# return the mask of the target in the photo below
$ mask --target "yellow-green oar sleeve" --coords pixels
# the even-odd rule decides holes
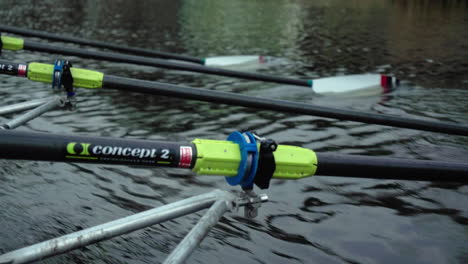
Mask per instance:
[[[23,49],[24,45],[24,40],[20,38],[9,37],[5,36],[1,36],[2,44],[3,42],[3,47],[1,48],[8,50],[19,50]]]
[[[193,171],[199,174],[204,175],[235,176],[237,174],[241,159],[239,145],[233,142],[225,141],[198,139],[191,142],[196,146],[197,152],[196,162]],[[317,156],[312,150],[298,147],[283,145],[279,145],[277,149],[274,153],[276,168],[272,178],[291,179],[298,179],[313,176],[317,169]]]
[[[90,88],[102,88],[104,74],[100,72],[84,69],[76,68],[72,67],[71,72],[74,80],[73,84],[75,87]],[[30,63],[28,66],[28,71],[27,76],[29,80],[48,83],[52,83],[54,67],[52,64],[36,63]]]

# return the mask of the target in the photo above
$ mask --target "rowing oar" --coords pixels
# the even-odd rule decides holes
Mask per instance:
[[[109,75],[96,71],[77,68],[71,68],[71,72],[73,76],[73,83],[74,87],[90,88],[107,88],[158,95],[175,97],[196,100],[255,108],[260,109],[277,111],[316,116],[374,124],[451,134],[458,135],[468,136],[468,126],[464,126],[450,123],[436,122],[415,119],[405,118],[389,115],[376,114],[318,106],[302,103],[281,100],[262,98],[233,93],[193,88],[163,83],[135,79]],[[4,74],[22,77],[26,77],[31,80],[48,83],[52,83],[54,72],[54,65],[41,63],[37,63],[21,64],[0,60],[0,74]]]
[[[220,56],[204,58],[199,58],[191,56],[151,50],[141,48],[124,46],[98,41],[68,36],[63,36],[43,31],[34,30],[0,24],[0,31],[31,37],[35,37],[40,38],[57,41],[65,42],[99,48],[103,48],[125,53],[127,53],[142,56],[167,59],[171,59],[195,63],[207,66],[228,66],[249,63],[264,63],[264,57],[256,55],[230,56]]]
[[[240,144],[231,141],[196,139],[189,143],[176,143],[102,137],[91,137],[31,132],[0,130],[0,159],[9,159],[67,162],[85,162],[89,163],[156,166],[183,168],[190,169],[200,175],[211,175],[226,176],[228,181],[232,185],[242,184],[245,179],[244,171],[240,172],[243,159]],[[409,180],[426,181],[445,181],[468,182],[468,164],[463,163],[422,160],[416,160],[323,153],[316,153],[309,149],[294,146],[278,145],[273,154],[274,158],[269,161],[276,163],[269,178],[290,179],[299,179],[316,175],[367,178]],[[254,178],[261,177],[257,172],[267,173],[265,167],[252,172]],[[228,139],[234,134],[242,134],[235,131]],[[236,179],[241,174],[241,179]]]
[[[147,66],[158,67],[176,70],[196,72],[245,79],[285,84],[309,87],[312,87],[312,80],[303,80],[280,77],[262,74],[236,71],[217,68],[213,68],[200,65],[172,62],[166,60],[123,54],[86,50],[82,49],[66,47],[67,46],[58,46],[42,43],[34,42],[18,38],[2,36],[3,49],[10,50],[25,50],[45,52],[56,54],[68,55],[100,60],[105,60],[109,61],[134,64]]]
[[[302,80],[273,76],[262,74],[245,72],[214,68],[193,64],[179,63],[158,59],[122,54],[94,51],[80,49],[61,46],[55,46],[47,44],[34,42],[12,37],[2,36],[1,39],[3,43],[3,49],[10,50],[21,50],[21,49],[76,56],[87,58],[127,63],[171,69],[196,72],[224,76],[253,80],[293,85],[316,88],[318,92],[325,92],[331,88],[330,92],[334,92],[342,90],[351,91],[381,85],[383,80],[386,80],[384,86],[391,83],[392,78],[375,74],[353,75],[336,77],[332,77],[314,80]]]

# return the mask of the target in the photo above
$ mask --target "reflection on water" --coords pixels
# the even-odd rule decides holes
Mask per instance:
[[[240,55],[239,51],[248,49],[254,54],[272,54],[279,55],[284,49],[284,45],[290,45],[295,43],[301,38],[303,13],[300,6],[289,1],[234,1],[223,0],[219,1],[184,1],[179,13],[181,27],[181,35],[184,36],[183,43],[193,53],[212,55],[224,54],[231,55]],[[273,38],[279,40],[273,42]]]
[[[106,73],[180,84],[199,88],[220,90],[342,108],[468,124],[467,99],[467,40],[466,1],[324,1],[207,1],[59,1],[49,0],[31,4],[27,1],[0,1],[0,15],[3,23],[125,44],[199,56],[263,54],[275,57],[274,63],[257,71],[274,75],[301,78],[314,78],[355,73],[374,72],[392,73],[407,81],[402,86],[386,94],[315,95],[303,88],[172,71],[72,57],[75,66],[97,69]],[[190,258],[190,263],[462,263],[468,260],[467,208],[468,192],[466,185],[417,182],[314,177],[299,181],[274,180],[268,193],[272,201],[263,205],[257,218],[249,221],[236,212],[225,216]],[[254,130],[283,144],[291,144],[322,151],[379,156],[467,162],[468,142],[466,138],[307,116],[280,113],[109,90],[79,90],[78,109],[74,112],[53,111],[27,124],[22,130],[187,142],[195,138],[225,139],[230,132],[244,128]],[[0,161],[0,252],[4,252],[217,188],[227,188],[224,178],[194,175],[184,170],[100,165],[67,164],[27,161]],[[202,214],[194,214],[45,261],[45,263],[160,263]],[[29,99],[50,96],[50,86],[3,76],[0,80],[0,104],[5,105]],[[2,53],[3,60],[50,62],[61,56],[21,51]]]

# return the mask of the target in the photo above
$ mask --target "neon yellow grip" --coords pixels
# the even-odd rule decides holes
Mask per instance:
[[[91,88],[101,88],[103,80],[104,74],[100,72],[85,69],[75,68],[71,67],[71,71],[74,82],[73,83],[74,87]],[[28,71],[27,76],[29,80],[48,83],[52,83],[52,77],[54,69],[54,66],[51,64],[37,63],[33,62],[28,65]]]
[[[191,142],[196,145],[197,155],[195,166],[192,170],[198,174],[205,175],[237,176],[238,169],[241,159],[239,145],[233,142],[201,139],[196,139]]]
[[[317,157],[314,151],[304,148],[293,146],[283,145],[279,145],[276,151],[273,153],[275,158],[276,168],[272,178],[291,179],[298,179],[313,176],[317,169]]]
[[[202,139],[196,139],[191,143],[195,144],[197,151],[197,159],[193,171],[199,174],[204,175],[236,176],[241,159],[239,145],[233,142],[227,141],[208,140]],[[279,145],[277,149],[274,153],[276,169],[272,178],[291,179],[298,179],[313,176],[317,168],[317,159],[316,155],[312,150],[299,147],[283,145]]]
[[[3,45],[3,49],[10,50],[19,50],[23,49],[24,45],[24,40],[19,38],[9,37],[5,36],[1,36],[1,38]]]

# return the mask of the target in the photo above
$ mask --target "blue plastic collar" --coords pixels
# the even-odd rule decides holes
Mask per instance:
[[[64,60],[55,60],[54,67],[54,69],[52,79],[52,88],[58,90],[61,88],[61,83],[62,85],[61,79],[63,71]]]
[[[232,186],[239,185],[246,188],[252,188],[258,165],[258,149],[255,138],[252,134],[248,132],[242,133],[236,131],[230,134],[227,140],[239,144],[240,151],[241,155],[241,162],[240,162],[237,175],[232,177],[226,177],[227,182]],[[249,154],[253,158],[250,167],[250,171],[246,171],[248,165],[247,162]],[[248,144],[244,135],[248,137],[250,141]]]

